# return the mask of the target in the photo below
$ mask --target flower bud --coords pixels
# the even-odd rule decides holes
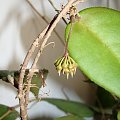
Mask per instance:
[[[67,80],[69,76],[70,73],[72,77],[74,76],[76,72],[77,64],[69,55],[70,54],[68,54],[64,56],[55,61],[54,65],[55,65],[57,72],[58,70],[59,77],[61,72],[62,72],[62,73],[67,75]]]

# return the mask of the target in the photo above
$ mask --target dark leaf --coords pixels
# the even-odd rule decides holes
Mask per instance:
[[[45,83],[45,79],[46,79],[48,74],[48,70],[44,69],[42,70],[41,70],[39,74],[34,75],[32,80],[32,84],[36,84],[38,86],[36,87],[31,87],[31,89],[30,89],[33,94],[37,97],[39,93],[39,90],[43,84],[44,87]],[[42,76],[43,76],[43,77],[42,78]]]
[[[67,116],[66,116],[54,119],[55,120],[85,120],[82,118],[77,116],[69,115]]]
[[[20,116],[18,112],[12,108],[7,106],[3,105],[0,104],[0,120],[16,120],[16,118],[18,118]]]
[[[54,105],[60,109],[65,112],[70,113],[76,116],[83,117],[92,117],[93,116],[93,112],[87,105],[77,102],[71,101],[60,99],[56,99],[52,98],[54,99],[50,98],[52,99],[48,98],[46,99],[42,99]]]
[[[39,92],[39,90],[41,87],[41,86],[45,84],[45,80],[46,80],[48,74],[48,70],[45,69],[39,70],[38,74],[37,72],[33,75],[32,84],[36,85],[36,87],[31,87],[31,89],[30,89],[33,94],[37,97]],[[4,70],[0,70],[0,79],[1,79],[6,82],[11,83],[14,87],[18,89],[18,80],[20,72],[18,71],[12,71]],[[26,70],[24,81],[25,82],[26,82],[26,78],[28,73],[28,70]]]

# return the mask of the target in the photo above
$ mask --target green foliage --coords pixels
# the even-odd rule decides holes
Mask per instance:
[[[42,99],[54,105],[63,111],[67,113],[70,113],[76,116],[83,117],[92,117],[93,116],[93,112],[87,105],[77,102],[71,101],[60,99],[53,99],[55,98],[51,99],[50,98],[46,99]]]
[[[54,119],[55,120],[84,120],[84,119],[77,116],[69,115],[67,116],[66,116]]]
[[[15,110],[14,109],[7,106],[3,105],[0,104],[0,120],[14,120],[19,117],[19,113]]]
[[[120,12],[115,10],[110,9],[101,7],[93,7],[95,8],[90,8],[83,10],[79,12],[80,17],[80,21],[73,23],[73,26],[71,35],[68,46],[69,52],[71,56],[77,63],[80,69],[94,82],[98,85],[104,88],[113,94],[119,97],[120,97],[120,42]],[[48,99],[43,99],[43,100],[52,104],[59,108],[61,110],[65,112],[70,114],[70,115],[63,117],[54,119],[57,120],[83,120],[85,116],[86,117],[93,117],[94,113],[90,108],[90,107],[84,104],[77,102],[58,99],[46,98]],[[116,102],[115,102],[113,97],[107,92],[104,89],[98,88],[97,94],[101,104],[103,108],[113,107]],[[18,116],[19,118],[19,113],[15,110],[14,109],[4,105],[0,105],[0,120],[15,120]],[[19,71],[0,71],[0,79],[4,80],[6,82],[11,82],[17,89],[18,87],[18,83]],[[42,70],[34,75],[32,80],[32,84],[36,84],[37,87],[31,88],[31,92],[36,96],[38,96],[39,90],[41,88],[43,79],[41,75],[41,71],[45,79],[46,79],[48,72],[47,70]],[[67,39],[68,35],[70,28],[70,24],[68,24],[66,30],[66,37]],[[117,116],[118,120],[120,119],[120,112],[118,112]],[[25,77],[24,82],[26,82],[26,77],[28,73],[28,71],[27,70]],[[58,72],[60,73],[62,71],[65,72],[63,68]],[[9,77],[10,78],[14,78],[13,81],[10,81]],[[56,66],[58,65],[57,63]]]
[[[120,46],[120,12],[115,10],[102,7],[96,7],[92,8],[89,8],[79,12],[80,16],[80,21],[73,24],[72,32],[70,38],[68,47],[70,54],[78,64],[79,68],[94,82],[100,86],[104,88],[113,94],[119,97],[120,97]],[[69,31],[70,27],[70,23],[66,29],[66,38],[67,38]]]
[[[38,97],[39,91],[39,90],[43,84],[46,84],[44,83],[46,78],[47,78],[48,72],[48,70],[44,69],[43,70],[42,69],[38,75],[38,73],[33,76],[32,80],[32,84],[34,84],[38,87],[31,87],[30,91],[37,97]],[[42,78],[42,74],[44,77],[45,78]]]
[[[117,118],[119,120],[120,120],[120,111],[118,111]]]
[[[42,82],[40,78],[39,79],[40,75],[39,77],[35,75],[34,75],[32,79],[32,84],[35,84],[37,86],[35,87],[31,87],[30,90],[33,94],[37,97],[39,93],[39,89],[41,88],[42,84]]]
[[[43,83],[47,77],[48,73],[48,70],[44,69],[40,70],[38,71],[40,72],[35,72],[35,74],[33,76],[32,80],[32,84],[36,85],[36,87],[31,87],[30,91],[37,97],[39,93],[39,90],[43,84]],[[20,72],[18,71],[12,71],[4,70],[0,70],[0,79],[1,79],[6,82],[11,83],[14,87],[18,89],[18,80]],[[24,81],[25,82],[26,82],[27,74],[28,74],[28,70],[26,70]],[[43,74],[43,79],[42,77]],[[11,79],[12,78],[14,79]]]

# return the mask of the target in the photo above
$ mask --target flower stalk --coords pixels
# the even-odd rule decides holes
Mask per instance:
[[[76,7],[72,6],[71,6],[69,11],[70,11],[69,15],[70,19],[70,28],[66,42],[65,47],[65,51],[63,56],[56,60],[54,64],[56,68],[57,72],[58,70],[59,77],[61,72],[62,72],[62,73],[67,75],[67,80],[69,78],[69,74],[71,74],[72,77],[75,75],[77,67],[77,63],[74,61],[72,57],[70,57],[68,50],[68,45],[71,35],[72,31],[72,27],[73,23],[79,20],[80,19],[80,15],[79,17]]]

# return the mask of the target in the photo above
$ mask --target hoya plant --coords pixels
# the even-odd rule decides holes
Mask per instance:
[[[93,7],[84,9],[79,12],[76,6],[83,1],[79,0],[68,0],[68,2],[58,13],[49,24],[39,35],[32,44],[27,54],[19,71],[0,71],[0,77],[3,81],[10,82],[14,87],[18,89],[18,93],[17,97],[19,100],[19,105],[14,107],[10,107],[2,104],[0,104],[0,120],[14,120],[19,117],[23,120],[29,119],[27,112],[27,107],[29,103],[39,100],[38,102],[43,101],[49,102],[57,107],[66,113],[66,116],[59,118],[54,119],[57,120],[82,120],[90,118],[97,120],[116,120],[116,119],[120,120],[120,106],[119,102],[120,94],[120,11],[108,8],[102,7]],[[60,19],[63,19],[67,24],[65,31],[65,51],[60,57],[55,59],[54,65],[60,77],[60,74],[66,74],[68,80],[70,75],[74,77],[77,68],[81,70],[89,79],[87,82],[90,84],[94,84],[97,88],[96,93],[96,100],[94,105],[87,104],[68,100],[51,98],[39,98],[39,90],[41,86],[45,86],[45,80],[49,71],[45,69],[41,70],[37,69],[36,64],[44,49],[46,47],[52,43],[47,43],[47,41]],[[39,50],[37,54],[30,69],[26,69],[29,62],[31,57],[36,49]],[[29,97],[29,92],[32,92],[35,96],[35,98],[31,100]],[[20,113],[14,110],[20,106]],[[69,17],[69,22],[67,23],[65,16]]]

